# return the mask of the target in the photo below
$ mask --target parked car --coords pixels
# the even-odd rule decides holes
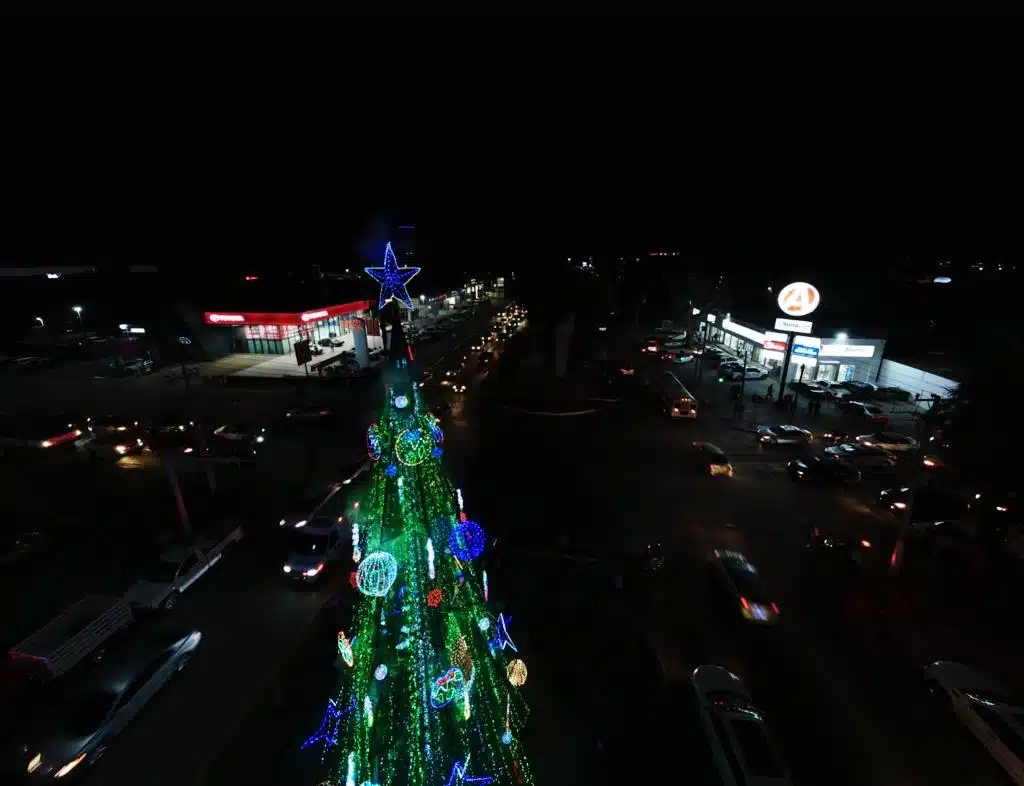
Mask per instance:
[[[888,422],[888,416],[878,407],[872,404],[861,401],[843,401],[840,405],[841,411],[847,414],[858,416],[876,422]]]
[[[994,679],[968,666],[950,661],[936,661],[924,669],[925,686],[940,705],[950,711],[978,740],[1016,784],[1024,783],[1024,711],[1024,700],[1013,696]]]
[[[759,380],[766,379],[768,375],[766,370],[761,368],[747,365],[737,368],[733,368],[727,375],[730,379],[735,380],[747,379],[748,380]]]
[[[240,524],[229,527],[220,537],[204,538],[192,545],[166,550],[155,565],[125,593],[125,597],[133,606],[152,610],[161,609],[169,611],[175,608],[181,595],[208,572],[211,567],[219,562],[228,548],[242,541],[243,531]]]
[[[78,776],[86,768],[100,760],[107,748],[147,703],[172,677],[186,666],[201,641],[201,632],[190,631],[143,642],[111,656],[109,665],[103,665],[76,690],[51,727],[28,747],[26,773],[33,778],[62,779],[73,772]]]
[[[693,671],[691,681],[697,697],[701,725],[707,740],[721,783],[731,786],[791,786],[791,780],[773,742],[766,731],[764,714],[754,704],[746,688],[740,679],[725,668],[715,665],[700,665]]]

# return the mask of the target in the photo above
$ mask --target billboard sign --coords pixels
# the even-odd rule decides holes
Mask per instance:
[[[780,309],[787,317],[799,317],[807,315],[816,310],[820,303],[820,294],[816,287],[806,282],[794,282],[785,286],[779,293],[777,301]]]
[[[762,348],[767,351],[785,352],[788,344],[788,337],[783,333],[771,332],[769,331],[764,333],[764,340],[762,344]]]
[[[792,351],[792,355],[807,358],[818,358],[821,348],[821,339],[807,336],[794,336]]]
[[[874,356],[875,349],[875,345],[829,344],[822,346],[820,354],[824,356],[837,357],[849,357],[870,358]]]
[[[812,332],[813,323],[809,321],[798,320],[783,318],[776,318],[774,326],[775,330],[796,333],[801,333],[808,334]]]

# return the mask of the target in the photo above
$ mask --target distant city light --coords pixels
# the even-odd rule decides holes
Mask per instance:
[[[848,338],[848,334],[844,332],[840,332],[835,335],[836,340],[841,341],[846,341]]]
[[[946,284],[951,283],[952,279],[946,276],[941,276],[934,278],[934,283],[939,284]]]

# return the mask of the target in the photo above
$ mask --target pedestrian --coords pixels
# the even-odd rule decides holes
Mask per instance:
[[[766,395],[768,399],[771,399],[773,395],[774,389],[773,384],[769,384],[767,388]]]

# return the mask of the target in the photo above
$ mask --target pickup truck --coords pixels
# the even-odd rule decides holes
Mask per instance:
[[[220,537],[202,539],[192,544],[165,551],[157,562],[144,577],[129,588],[124,597],[135,608],[170,611],[175,608],[181,594],[187,590],[221,559],[228,548],[240,542],[243,536],[242,526],[238,524],[229,529]]]
[[[124,633],[129,633],[134,619],[130,605],[122,598],[91,595],[71,606],[47,624],[9,650],[9,660],[0,663],[0,742],[12,742],[34,726],[36,722],[45,719],[52,707],[62,702],[70,686],[83,671],[92,667],[93,663],[111,642]]]

